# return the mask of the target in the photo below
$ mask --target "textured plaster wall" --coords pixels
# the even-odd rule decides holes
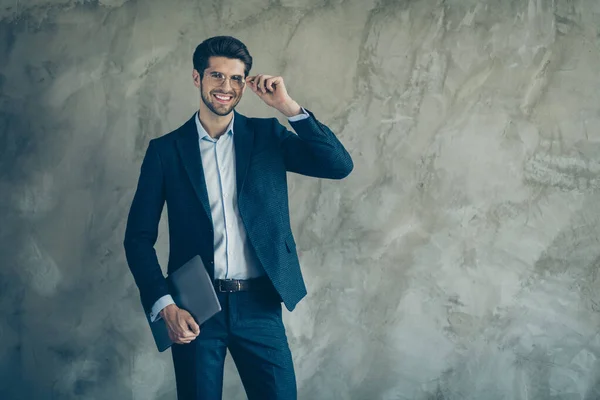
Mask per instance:
[[[139,305],[137,290],[125,263],[122,244],[125,221],[148,140],[181,125],[198,107],[198,95],[191,81],[191,54],[199,41],[216,34],[231,34],[245,41],[256,60],[253,72],[283,74],[292,96],[331,126],[352,153],[357,167],[347,180],[335,182],[290,176],[292,222],[310,295],[285,319],[295,362],[301,399],[535,400],[600,399],[600,245],[600,2],[596,0],[446,0],[384,1],[255,0],[251,1],[127,0],[0,1],[0,399],[175,399],[171,354],[157,354]],[[243,399],[243,391],[232,361],[226,364],[225,399]],[[248,90],[238,110],[261,117],[275,115]],[[157,248],[162,263],[167,258],[168,238],[163,220]]]

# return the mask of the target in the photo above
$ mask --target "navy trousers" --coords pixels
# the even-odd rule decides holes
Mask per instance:
[[[282,318],[282,305],[279,297],[274,290],[264,291],[253,291],[226,293],[217,293],[222,308],[220,312],[200,326],[200,335],[189,344],[174,344],[171,349],[175,370],[178,400],[222,400],[224,361],[228,348],[234,361],[249,400],[296,400],[297,392],[294,368]]]

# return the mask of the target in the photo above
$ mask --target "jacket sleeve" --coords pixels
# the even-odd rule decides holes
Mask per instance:
[[[164,176],[158,152],[155,148],[154,138],[149,143],[145,156],[143,160],[137,187],[129,212],[125,234],[124,245],[127,262],[140,292],[143,307],[148,314],[156,300],[169,293],[167,284],[160,267],[154,247],[158,234],[158,226],[165,200]]]
[[[295,122],[290,122],[297,134],[289,131],[275,119],[273,128],[276,133],[284,159],[286,169],[291,172],[314,177],[333,179],[342,179],[349,175],[353,168],[353,162],[350,155],[332,131],[314,117],[313,113],[307,110],[309,117]]]

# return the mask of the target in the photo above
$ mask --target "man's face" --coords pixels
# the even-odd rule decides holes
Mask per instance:
[[[219,116],[224,116],[229,114],[239,102],[245,89],[244,63],[237,59],[233,59],[222,57],[210,57],[208,66],[204,73],[202,80],[198,71],[194,70],[193,75],[195,86],[199,88],[203,104],[213,113]]]

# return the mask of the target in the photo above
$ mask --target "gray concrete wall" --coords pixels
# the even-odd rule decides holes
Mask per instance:
[[[282,74],[293,97],[334,129],[355,158],[355,172],[342,182],[321,181],[299,176],[290,176],[291,217],[310,294],[294,312],[285,314],[301,399],[590,400],[600,398],[599,268],[600,260],[600,2],[596,0],[449,0],[445,1],[281,0],[275,1],[103,0],[9,0],[0,5],[0,338],[0,399],[175,399],[171,354],[157,354],[138,302],[138,293],[125,262],[122,245],[124,226],[147,142],[178,126],[194,112],[199,100],[191,78],[191,55],[197,43],[214,34],[231,34],[246,42],[255,59],[254,72]],[[228,358],[225,385],[226,399],[245,398],[234,365]],[[275,113],[248,91],[238,110],[247,114],[269,117]],[[168,239],[164,220],[157,248],[161,262],[166,260]]]

